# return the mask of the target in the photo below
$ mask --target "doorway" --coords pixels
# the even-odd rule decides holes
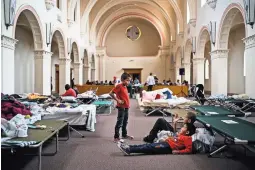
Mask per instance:
[[[59,65],[57,64],[55,64],[55,93],[59,93]]]
[[[139,78],[138,79],[141,84],[141,82],[142,78],[141,80],[142,72],[142,68],[123,68],[124,72],[128,73],[128,75],[129,73],[133,81],[135,78]]]

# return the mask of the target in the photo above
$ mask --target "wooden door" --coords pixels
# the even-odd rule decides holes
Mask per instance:
[[[141,81],[142,79],[141,80],[142,73],[142,69],[140,68],[132,68],[134,69],[130,68],[123,68],[124,72],[125,72],[131,75],[132,79],[134,80],[135,77],[138,77],[139,82],[142,83]]]

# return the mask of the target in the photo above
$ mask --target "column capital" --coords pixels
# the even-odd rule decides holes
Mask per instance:
[[[196,27],[196,19],[190,19],[189,22],[193,27]]]
[[[35,59],[45,59],[46,57],[50,58],[51,57],[53,53],[48,51],[42,50],[36,50],[34,51],[35,55]]]
[[[97,56],[99,56],[100,57],[105,55],[106,53],[106,47],[102,46],[97,46],[96,48],[96,52]]]
[[[194,64],[204,63],[205,59],[206,58],[193,58],[193,60],[192,60]]]
[[[255,33],[254,35],[247,37],[243,39],[242,39],[245,44],[245,47],[246,49],[255,47]]]
[[[78,68],[83,64],[79,63],[75,62],[77,63],[72,64],[74,65],[74,67]]]
[[[2,40],[1,45],[2,47],[7,48],[13,50],[15,49],[15,46],[18,41],[19,40],[14,39],[4,35],[1,35],[1,42]]]
[[[166,56],[170,55],[170,46],[159,46],[159,55],[162,56]]]
[[[68,62],[70,64],[71,63],[71,59],[67,58],[59,58],[59,64],[62,65],[66,65]]]
[[[227,49],[218,49],[216,50],[215,50],[211,52],[210,51],[211,59],[211,60],[219,58],[227,58],[228,56],[229,50]]]
[[[89,69],[90,68],[89,65],[84,65],[82,66],[86,69]]]

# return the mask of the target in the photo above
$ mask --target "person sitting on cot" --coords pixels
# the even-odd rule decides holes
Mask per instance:
[[[69,84],[66,84],[65,87],[66,92],[61,96],[71,96],[76,97],[76,92],[71,88]]]
[[[173,126],[163,118],[158,118],[150,132],[147,136],[143,138],[143,141],[149,143],[153,143],[153,142],[157,137],[158,132],[163,131],[163,130],[173,132],[175,133],[177,128],[176,129],[177,123],[180,119],[180,117],[176,114],[173,121]],[[194,123],[196,120],[196,114],[192,112],[188,112],[184,118],[183,123],[186,124],[191,124],[191,126],[193,129],[191,133],[190,134],[190,135],[194,135],[192,133],[196,133],[195,132],[196,127],[195,129]]]
[[[191,154],[192,152],[192,138],[189,133],[193,133],[193,129],[192,124],[185,123],[187,124],[184,124],[179,133],[175,136],[168,137],[165,141],[162,141],[158,143],[143,144],[137,145],[129,145],[119,142],[117,145],[120,150],[126,155],[130,155],[134,153],[145,154]]]

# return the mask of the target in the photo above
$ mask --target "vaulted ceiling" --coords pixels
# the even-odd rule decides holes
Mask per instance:
[[[165,37],[163,41],[168,45],[171,41],[175,41],[176,37],[178,33],[183,33],[184,25],[184,10],[186,10],[186,0],[80,0],[80,7],[81,29],[89,28],[90,32],[90,40],[93,42],[97,42],[104,37],[106,33],[113,25],[126,18],[138,18],[146,20],[152,23],[158,30],[162,37]],[[187,0],[191,6],[194,4],[195,0]],[[76,0],[68,0],[71,1],[78,1]]]

